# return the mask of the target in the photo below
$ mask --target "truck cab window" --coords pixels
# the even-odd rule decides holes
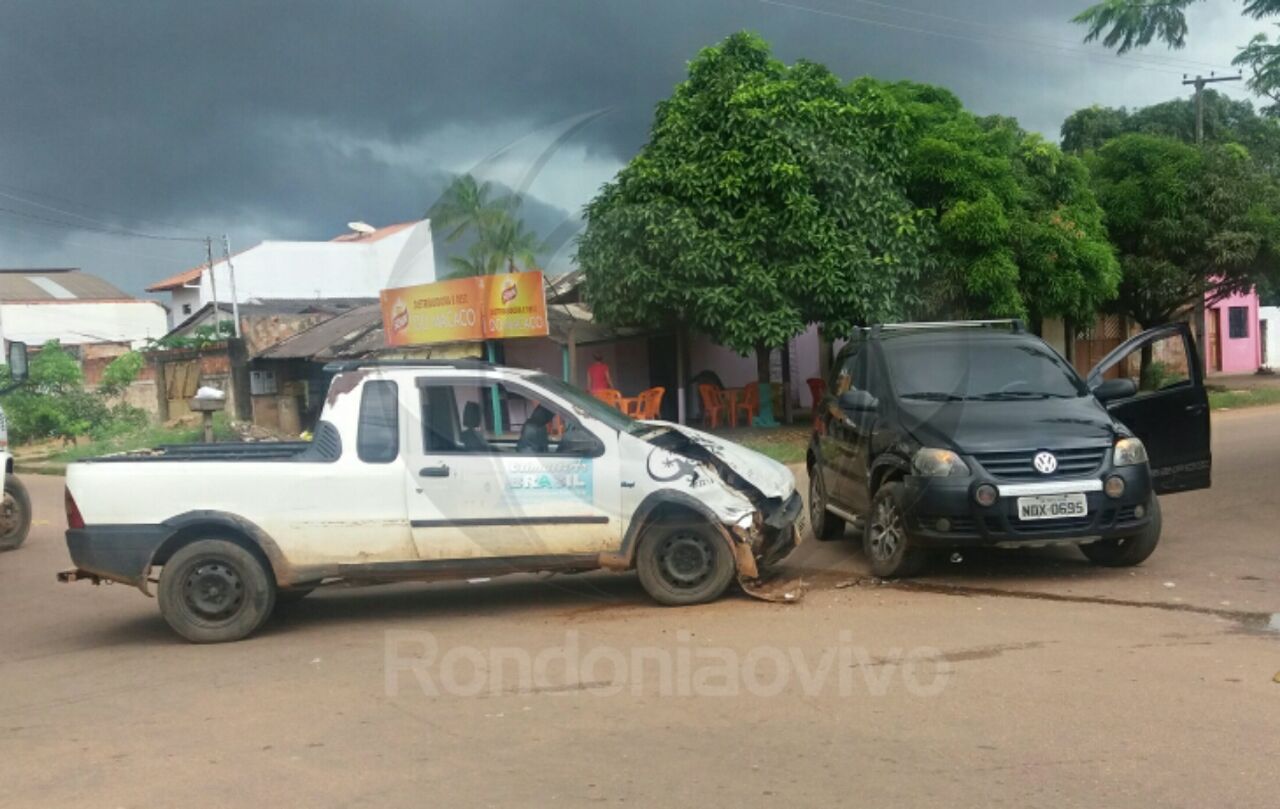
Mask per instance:
[[[398,390],[396,383],[390,381],[374,380],[365,383],[362,394],[357,439],[357,453],[360,460],[367,463],[388,463],[395,460],[399,453],[399,423]]]

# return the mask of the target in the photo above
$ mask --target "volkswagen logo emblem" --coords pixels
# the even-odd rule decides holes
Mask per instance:
[[[1047,475],[1054,473],[1059,465],[1056,458],[1051,452],[1043,451],[1038,453],[1034,456],[1033,463],[1036,470],[1042,474]]]

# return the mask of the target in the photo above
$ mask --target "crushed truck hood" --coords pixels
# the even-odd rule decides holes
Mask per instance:
[[[667,428],[683,436],[727,466],[732,472],[755,488],[766,498],[788,499],[795,490],[795,476],[786,466],[757,452],[714,435],[674,423],[659,421],[647,421],[644,423]],[[670,448],[674,452],[679,452],[679,448]]]

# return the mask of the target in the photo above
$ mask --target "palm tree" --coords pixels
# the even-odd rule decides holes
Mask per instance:
[[[539,239],[515,214],[521,203],[520,197],[514,194],[490,200],[490,183],[479,184],[469,173],[456,178],[428,213],[434,223],[449,231],[444,239],[452,243],[469,231],[474,231],[476,240],[469,249],[466,257],[456,256],[448,258],[453,270],[449,276],[456,277],[498,273],[505,267],[511,273],[519,270],[518,262],[527,268],[534,265],[541,246]]]

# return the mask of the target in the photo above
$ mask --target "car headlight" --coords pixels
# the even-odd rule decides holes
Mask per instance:
[[[1148,462],[1148,455],[1144,445],[1138,438],[1121,438],[1114,446],[1113,464],[1118,467],[1141,464]]]
[[[913,457],[913,469],[916,475],[932,477],[953,476],[966,476],[970,474],[970,470],[964,462],[956,453],[949,450],[932,448],[921,448]]]

